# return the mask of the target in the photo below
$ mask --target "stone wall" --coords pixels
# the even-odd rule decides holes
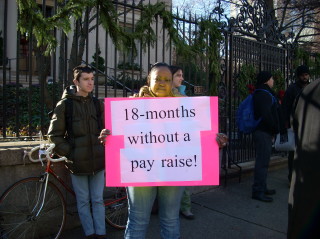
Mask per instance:
[[[38,163],[33,163],[27,159],[23,159],[24,150],[30,150],[32,146],[39,145],[39,142],[35,142],[31,143],[27,143],[31,145],[22,145],[22,143],[11,143],[10,145],[2,143],[0,143],[0,194],[2,195],[9,186],[22,179],[27,177],[40,176],[45,170],[45,165],[42,166],[40,162]],[[67,206],[67,210],[66,229],[73,228],[80,225],[75,202],[75,197],[69,193],[52,177],[51,179],[59,188],[66,200]],[[62,178],[64,182],[71,187],[71,181],[69,173],[65,168],[63,162],[53,164],[53,168],[56,173]]]

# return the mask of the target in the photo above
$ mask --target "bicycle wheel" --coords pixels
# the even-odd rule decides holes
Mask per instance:
[[[125,229],[126,227],[127,222],[128,218],[128,203],[125,188],[112,188],[114,189],[111,194],[104,202],[105,204],[105,218],[107,223],[113,227],[119,229]]]
[[[59,189],[52,183],[48,182],[44,204],[41,211],[39,213],[39,204],[36,203],[41,200],[44,183],[41,177],[31,177],[18,181],[6,190],[0,199],[0,239],[30,239],[51,238],[58,239],[64,227],[66,214],[66,208],[64,199]]]

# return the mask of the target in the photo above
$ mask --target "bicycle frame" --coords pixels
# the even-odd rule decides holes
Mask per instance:
[[[45,172],[39,177],[41,178],[40,181],[41,181],[45,184],[41,185],[41,193],[40,193],[38,198],[36,204],[32,210],[32,213],[36,212],[36,215],[33,217],[37,217],[40,213],[43,207],[46,197],[46,192],[49,179],[49,176],[52,175],[66,190],[74,196],[75,196],[75,194],[73,190],[59,177],[51,167],[52,166],[52,162],[48,160],[46,166]],[[38,205],[41,204],[40,206]]]
[[[72,188],[67,185],[60,177],[60,175],[59,177],[51,167],[52,163],[52,162],[48,160],[47,163],[47,164],[45,172],[48,176],[47,179],[48,177],[47,181],[48,179],[49,181],[49,175],[52,175],[66,190],[74,196],[75,196],[75,193]]]
[[[51,167],[52,163],[52,162],[48,160],[47,163],[45,173],[42,175],[47,175],[45,180],[46,180],[45,186],[47,186],[47,183],[49,179],[49,175],[52,175],[66,190],[74,196],[75,196],[75,192],[59,177]],[[125,196],[120,197],[109,202],[105,202],[104,205],[107,206],[115,203],[125,199],[127,198],[126,194]],[[43,198],[43,202],[44,200],[46,198]]]

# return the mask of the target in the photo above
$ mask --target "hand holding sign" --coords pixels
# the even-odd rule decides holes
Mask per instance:
[[[111,135],[111,131],[108,129],[103,129],[101,132],[99,137],[98,137],[100,141],[100,144],[101,142],[104,146],[106,142],[106,140],[108,135]]]

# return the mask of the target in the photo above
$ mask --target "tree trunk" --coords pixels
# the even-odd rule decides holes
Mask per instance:
[[[90,11],[91,13],[91,7],[89,10],[85,12],[84,21],[80,20],[82,19],[80,18],[74,23],[76,31],[75,29],[73,36],[72,46],[69,59],[68,77],[68,81],[72,84],[73,76],[73,68],[81,64],[82,59],[84,52],[86,44],[86,39],[88,32],[88,25],[90,25],[85,23],[86,19],[89,19]]]
[[[53,102],[49,99],[51,99],[49,92],[48,91],[46,78],[50,75],[50,66],[51,60],[50,56],[45,56],[44,54],[45,50],[44,48],[40,48],[35,46],[34,48],[36,59],[36,68],[38,73],[38,77],[40,88],[40,93],[42,89],[43,91],[43,100],[45,105],[48,109],[52,109],[53,107]]]

